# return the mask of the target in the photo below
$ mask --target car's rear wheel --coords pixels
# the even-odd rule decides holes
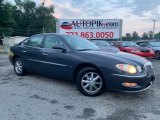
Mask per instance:
[[[23,76],[25,73],[25,71],[23,63],[21,58],[16,58],[14,61],[14,67],[15,73],[19,76]]]
[[[155,52],[155,59],[160,60],[160,51],[156,51],[158,52]]]
[[[104,90],[104,81],[102,76],[99,72],[99,71],[94,68],[88,67],[86,68],[84,68],[78,73],[76,83],[77,81],[77,87],[79,91],[83,94],[87,96],[96,96],[101,94]]]

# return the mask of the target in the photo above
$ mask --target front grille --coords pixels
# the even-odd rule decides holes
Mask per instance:
[[[154,71],[152,65],[145,65],[145,67],[149,75],[153,75],[154,73]]]

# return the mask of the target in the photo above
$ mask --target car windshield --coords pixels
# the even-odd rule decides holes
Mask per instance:
[[[66,41],[71,47],[73,49],[78,51],[91,50],[96,50],[101,49],[99,47],[95,45],[91,42],[83,38],[75,36],[64,35],[63,37]]]
[[[107,41],[101,40],[92,40],[93,43],[98,46],[101,47],[111,46]]]
[[[149,42],[150,45],[154,47],[160,47],[160,42]]]
[[[125,47],[140,47],[134,42],[122,42],[122,46]]]

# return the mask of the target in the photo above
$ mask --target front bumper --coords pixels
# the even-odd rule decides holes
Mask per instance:
[[[112,74],[109,79],[106,83],[107,87],[109,90],[113,90],[127,92],[140,92],[147,89],[148,88],[152,85],[155,79],[155,75],[154,74],[152,75],[148,75],[132,76],[124,75],[116,74]],[[131,87],[125,86],[122,84],[126,82],[129,83],[136,83],[137,85],[138,86]]]

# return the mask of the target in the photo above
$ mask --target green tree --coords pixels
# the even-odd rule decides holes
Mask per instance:
[[[155,33],[155,38],[158,39],[160,39],[160,33],[159,31],[156,35]]]
[[[54,17],[53,18],[54,8],[55,7],[51,6],[49,8],[45,7],[42,3],[42,5],[37,7],[36,10],[36,16],[35,20],[36,18],[35,28],[38,29],[43,29],[43,32],[55,32],[56,30],[56,21]]]
[[[25,36],[29,36],[37,33],[46,32],[55,32],[56,28],[56,21],[53,15],[54,11],[54,7],[53,6],[49,6],[49,7],[44,6],[44,3],[40,4],[42,5],[37,5],[34,1],[30,0],[25,0],[23,1],[19,0],[15,0],[15,5],[9,3],[4,0],[0,0],[0,36],[4,35],[3,34],[7,35],[11,35],[15,36],[16,35]]]
[[[138,32],[134,31],[132,34],[132,36],[133,40],[137,40],[140,39],[139,34],[138,36]]]
[[[126,33],[126,35],[122,37],[123,42],[124,41],[128,41],[132,40],[132,35],[130,33]]]
[[[11,30],[13,25],[14,25],[14,21],[12,17],[12,12],[11,11],[12,5],[9,3],[3,0],[0,0],[0,36],[3,36],[3,34],[7,35],[11,34]]]
[[[126,33],[126,37],[129,41],[130,40],[132,39],[132,35],[130,33]]]
[[[149,39],[153,39],[153,31],[149,31],[148,34]]]
[[[23,1],[23,2],[20,0],[15,0],[16,5],[15,6],[13,9],[13,17],[16,22],[15,26],[13,27],[14,31],[13,30],[13,35],[16,35],[29,36],[36,33],[36,32],[38,33],[42,31],[42,28],[41,31],[37,31],[34,27],[34,25],[36,21],[35,17],[36,15],[35,11],[36,7],[36,3],[32,1],[28,0]]]
[[[145,40],[149,39],[149,36],[145,31],[142,35],[142,39]]]

